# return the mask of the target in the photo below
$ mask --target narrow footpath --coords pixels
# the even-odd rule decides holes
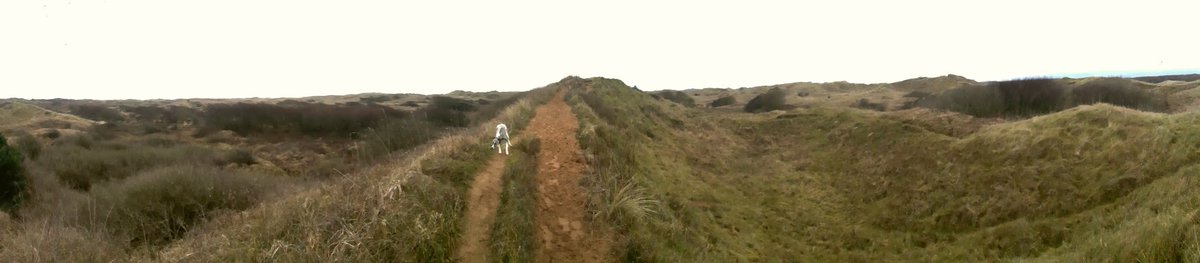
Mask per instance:
[[[495,220],[496,210],[499,205],[501,189],[501,181],[505,168],[505,155],[495,154],[488,162],[483,170],[475,176],[468,194],[467,211],[465,215],[466,226],[457,252],[460,262],[477,263],[488,262],[490,250],[489,243],[490,232]]]
[[[589,228],[585,226],[586,200],[586,191],[580,184],[580,180],[586,170],[586,166],[576,138],[578,120],[564,100],[566,88],[560,88],[554,98],[545,105],[539,107],[527,130],[541,139],[541,146],[537,158],[537,210],[535,216],[538,247],[535,255],[537,262],[603,262],[610,245],[607,239],[600,235],[593,235]]]

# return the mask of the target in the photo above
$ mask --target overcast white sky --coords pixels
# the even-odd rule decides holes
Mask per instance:
[[[568,75],[613,77],[648,90],[752,86],[804,81],[892,82],[914,77],[956,74],[983,81],[1029,76],[1097,72],[1200,71],[1199,1],[811,1],[410,1],[195,0],[0,0],[0,98],[117,98],[284,97],[362,93],[443,93],[455,90],[526,90],[552,83]]]

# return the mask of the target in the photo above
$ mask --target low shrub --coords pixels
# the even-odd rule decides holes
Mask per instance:
[[[83,208],[83,225],[108,232],[132,245],[160,245],[181,236],[196,224],[222,211],[246,209],[255,204],[278,183],[265,175],[241,171],[225,170],[209,166],[184,164],[153,169],[123,180],[99,185],[89,193],[95,201]]]
[[[921,99],[916,104],[920,106],[959,112],[977,117],[1025,117],[1052,112],[1060,110],[1067,104],[1066,87],[1051,79],[1021,79],[1019,80],[1004,81],[982,86],[963,86]]]
[[[494,101],[491,101],[487,103],[480,103],[480,105],[471,115],[471,119],[478,122],[490,120],[509,106],[523,98],[526,93],[511,95],[505,98]],[[485,102],[486,100],[479,99],[480,102]]]
[[[173,105],[163,107],[155,106],[122,106],[121,109],[126,112],[130,113],[131,117],[136,120],[143,123],[153,123],[166,125],[189,121],[193,121],[200,118],[200,112],[193,108]]]
[[[6,138],[0,133],[0,210],[6,211],[10,211],[22,202],[27,195],[27,180],[22,162],[23,158],[20,152],[7,144]]]
[[[744,107],[743,111],[752,113],[763,112],[785,109],[786,94],[782,89],[776,88],[771,88],[768,92],[759,95],[750,100]]]
[[[866,98],[860,98],[856,103],[850,106],[857,108],[878,111],[886,111],[886,105],[879,103],[875,103]]]
[[[196,146],[178,146],[158,148],[148,147],[128,147],[117,144],[109,145],[105,147],[94,147],[90,149],[72,144],[58,145],[53,149],[47,150],[37,161],[37,165],[46,168],[58,177],[61,182],[72,188],[80,190],[87,190],[94,183],[112,179],[124,178],[144,170],[160,166],[183,163],[212,164],[218,160],[216,151],[207,148]]]
[[[49,139],[53,140],[58,138],[61,137],[61,132],[56,129],[51,129],[49,130],[43,134],[43,136]]]
[[[1151,76],[1141,77],[1136,77],[1132,79],[1152,83],[1158,83],[1171,80],[1178,81],[1184,81],[1186,82],[1200,80],[1200,74],[1182,74],[1178,75]]]
[[[686,93],[681,91],[667,90],[655,93],[659,96],[665,99],[669,100],[687,107],[694,107],[695,103],[694,99]]]
[[[419,116],[424,118],[430,122],[436,124],[443,126],[462,127],[466,127],[471,121],[467,113],[476,109],[476,105],[466,100],[443,96],[434,96],[429,105],[418,111]]]
[[[22,133],[17,135],[13,146],[21,152],[26,158],[31,160],[36,159],[40,156],[42,149],[42,145],[35,137],[30,134],[26,133]]]
[[[197,133],[200,137],[218,130],[229,130],[244,136],[255,134],[262,135],[347,136],[351,133],[371,127],[389,118],[401,118],[407,116],[405,112],[378,105],[354,104],[333,105],[292,101],[277,104],[245,103],[208,105],[203,117],[203,123]]]
[[[120,111],[110,108],[110,107],[98,104],[75,104],[70,106],[69,105],[70,112],[75,115],[85,118],[93,120],[111,122],[118,122],[124,119]]]
[[[1166,107],[1163,103],[1155,99],[1153,92],[1143,89],[1124,79],[1114,79],[1110,78],[1090,81],[1072,90],[1072,97],[1075,105],[1082,105],[1100,103],[1106,103],[1129,108],[1150,111],[1164,111]]]
[[[726,95],[715,100],[710,103],[709,106],[714,108],[729,105],[735,104],[737,99],[730,95]]]
[[[225,154],[224,158],[217,163],[223,165],[227,164],[248,165],[252,165],[257,163],[254,156],[250,151],[243,149],[238,148]]]
[[[1004,81],[993,84],[998,90],[1001,96],[1005,106],[1004,112],[1009,115],[1024,116],[1028,116],[1048,113],[1060,110],[1065,101],[1067,90],[1063,85],[1052,79],[1038,78],[1031,79],[1023,79],[1008,81]]]
[[[395,151],[411,148],[422,144],[437,137],[444,131],[425,120],[414,118],[407,118],[405,119],[396,119],[385,122],[377,127],[369,129],[361,133],[357,156],[358,160],[371,160]]]

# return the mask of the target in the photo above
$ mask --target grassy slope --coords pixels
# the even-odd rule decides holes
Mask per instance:
[[[325,185],[265,204],[237,215],[220,218],[193,232],[158,255],[148,256],[163,261],[198,261],[205,262],[260,261],[306,262],[311,261],[388,262],[451,262],[461,225],[460,218],[465,206],[465,190],[475,172],[481,167],[488,156],[486,136],[494,123],[488,122],[445,137],[412,151],[393,163],[341,178]],[[549,99],[553,92],[550,87],[532,91],[524,100],[503,111],[495,120],[513,124],[509,127],[522,127],[532,118],[533,108]]]
[[[83,129],[93,124],[91,121],[72,115],[54,112],[26,103],[14,101],[0,101],[0,130],[23,130],[31,133],[34,129],[43,128],[38,125],[44,125],[48,123],[54,123],[51,125],[66,126],[76,129]]]
[[[840,108],[799,109],[780,116],[688,109],[657,101],[612,79],[590,79],[571,97],[582,123],[580,137],[594,170],[589,185],[593,192],[593,211],[624,234],[619,252],[625,259],[651,261],[794,259],[821,261],[967,261],[1013,259],[1057,261],[1195,261],[1200,259],[1200,237],[1197,219],[1196,161],[1200,158],[1200,114],[1148,114],[1105,105],[1086,106],[1032,119],[990,126],[958,138],[927,131],[937,122],[921,123],[897,115]],[[635,190],[617,194],[631,181]],[[639,207],[652,211],[639,214]]]

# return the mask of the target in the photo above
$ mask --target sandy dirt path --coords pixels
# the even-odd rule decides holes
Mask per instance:
[[[580,179],[586,170],[586,166],[576,138],[579,122],[563,99],[566,90],[562,87],[550,102],[536,109],[536,113],[527,130],[541,139],[541,147],[537,157],[537,210],[535,214],[538,247],[535,255],[537,262],[603,262],[610,244],[602,235],[591,235],[590,228],[585,227],[586,199],[585,189],[580,185]]]
[[[499,205],[500,198],[502,177],[505,169],[505,155],[496,154],[488,162],[483,170],[475,176],[468,193],[467,211],[465,217],[464,232],[457,252],[457,256],[460,262],[477,263],[489,262],[490,246],[490,232],[495,220],[496,210]]]

